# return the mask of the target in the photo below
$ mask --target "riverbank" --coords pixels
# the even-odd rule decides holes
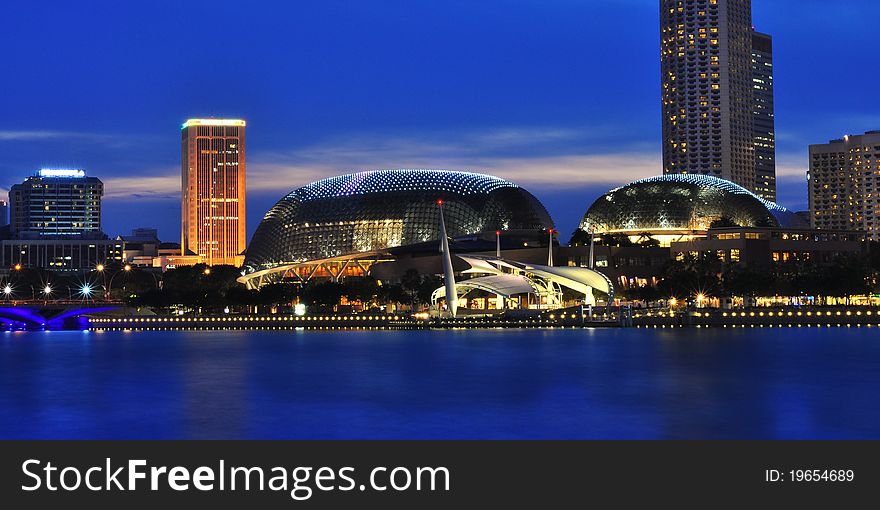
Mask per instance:
[[[327,315],[301,316],[280,314],[203,316],[122,316],[89,318],[85,329],[96,330],[246,330],[323,329],[458,329],[571,327],[576,328],[619,327],[653,328],[716,327],[880,327],[880,309],[863,307],[787,307],[738,310],[638,310],[597,314],[591,317],[577,313],[547,312],[527,317],[508,317],[503,315],[457,318],[423,318],[398,314]]]

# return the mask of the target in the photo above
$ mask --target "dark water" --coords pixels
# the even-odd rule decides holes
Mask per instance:
[[[795,328],[791,329],[701,330],[471,330],[467,331],[107,332],[0,333],[0,438],[746,438],[880,438],[880,331],[871,329]]]

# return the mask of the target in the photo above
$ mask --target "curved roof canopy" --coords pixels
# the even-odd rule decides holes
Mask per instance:
[[[488,274],[510,276],[510,272],[517,273],[513,276],[523,277],[527,280],[535,277],[540,278],[588,295],[593,289],[613,297],[614,287],[606,275],[594,270],[580,267],[535,265],[502,259],[496,259],[477,256],[461,255],[455,255],[471,266],[465,273]],[[456,283],[457,286],[463,286],[473,280],[463,280]]]
[[[455,287],[459,290],[479,289],[506,297],[510,297],[523,294],[535,294],[537,291],[528,278],[518,275],[500,274],[495,275],[473,278],[457,282]],[[442,298],[446,296],[446,291],[445,287],[441,287],[433,292],[433,299]],[[458,292],[460,296],[463,292]]]

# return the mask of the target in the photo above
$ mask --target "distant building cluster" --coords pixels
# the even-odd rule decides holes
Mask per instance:
[[[60,271],[86,271],[105,266],[133,266],[160,270],[199,263],[242,265],[246,243],[245,224],[245,184],[244,121],[231,119],[190,119],[182,127],[182,214],[181,243],[160,242],[156,229],[144,228],[134,229],[131,235],[120,235],[111,239],[103,231],[101,226],[103,183],[99,178],[87,175],[82,168],[45,168],[10,188],[9,203],[0,201],[0,268],[41,268]]]
[[[481,269],[492,286],[496,290],[513,277],[555,265],[598,270],[619,288],[654,284],[668,261],[708,253],[725,263],[760,265],[791,261],[828,261],[841,254],[864,253],[867,240],[880,240],[880,130],[809,146],[809,212],[795,213],[776,203],[776,165],[772,37],[753,30],[750,0],[661,0],[661,76],[663,175],[639,180],[608,191],[588,208],[570,242],[560,238],[546,207],[533,195],[513,182],[484,174],[443,170],[373,170],[323,179],[291,191],[268,211],[248,245],[246,237],[246,121],[238,119],[188,119],[181,127],[181,229],[179,242],[162,242],[154,228],[136,228],[128,235],[106,236],[101,225],[103,182],[79,168],[45,168],[10,188],[9,203],[0,202],[0,268],[29,267],[81,272],[105,265],[150,268],[155,271],[199,263],[235,265],[243,270],[240,281],[254,289],[267,283],[370,275],[382,279],[400,279],[409,270],[437,274],[441,273],[439,206],[442,202],[450,250],[499,261]],[[523,264],[504,273],[503,259]]]

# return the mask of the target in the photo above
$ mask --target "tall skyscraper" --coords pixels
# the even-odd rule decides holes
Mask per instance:
[[[763,196],[775,198],[775,179],[768,179],[769,161],[762,160],[762,177],[759,182],[756,156],[757,130],[761,132],[761,145],[766,145],[766,120],[772,117],[772,102],[766,102],[767,94],[773,95],[767,76],[772,74],[768,42],[769,36],[755,37],[751,23],[751,0],[661,0],[661,82],[664,173],[706,174],[731,180]],[[755,92],[756,79],[763,80],[761,91]],[[756,105],[758,95],[762,98],[760,111]],[[769,147],[762,147],[765,158]]]
[[[810,168],[808,177],[809,199],[812,226],[817,229],[834,230],[865,230],[872,240],[880,240],[880,173],[880,131],[870,131],[862,135],[846,136],[842,139],[832,140],[826,144],[816,144],[809,147]]]
[[[21,239],[77,237],[82,238],[104,238],[101,228],[101,201],[103,194],[103,184],[98,178],[86,176],[84,170],[74,169],[42,169],[36,175],[29,177],[22,183],[13,185],[9,192],[10,206],[10,232],[13,237]]]
[[[245,121],[234,119],[190,119],[182,125],[182,230],[181,255],[194,254],[209,265],[224,264],[241,265],[246,244],[245,201]]]
[[[752,38],[752,66],[754,139],[756,180],[754,192],[766,200],[776,201],[776,156],[773,75],[772,36],[753,31]]]
[[[0,200],[0,227],[4,227],[9,224],[8,215],[8,202]]]

